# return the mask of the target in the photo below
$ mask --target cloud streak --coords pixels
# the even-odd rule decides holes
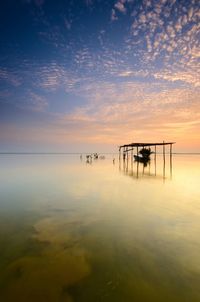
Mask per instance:
[[[63,4],[49,6],[48,1],[31,1],[26,4],[32,17],[30,25],[34,33],[32,39],[36,36],[36,40],[32,45],[34,51],[30,51],[30,45],[20,49],[21,44],[16,48],[14,59],[11,53],[4,55],[5,60],[0,67],[0,83],[1,87],[0,104],[3,109],[10,107],[26,112],[46,116],[48,120],[46,127],[41,138],[46,135],[50,141],[50,133],[54,133],[52,139],[56,142],[65,138],[72,142],[79,141],[93,143],[105,142],[116,145],[122,140],[137,139],[148,139],[153,131],[158,140],[169,138],[175,140],[190,136],[192,131],[196,133],[194,137],[199,138],[199,118],[200,106],[199,91],[200,87],[199,68],[200,49],[199,45],[200,25],[200,10],[198,1],[154,0],[135,1],[131,0],[117,0],[112,2],[92,1],[83,1],[77,7],[77,1],[69,1],[67,6]],[[54,16],[54,7],[56,12]]]

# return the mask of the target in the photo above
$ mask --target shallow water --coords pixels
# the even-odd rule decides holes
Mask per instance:
[[[87,164],[84,158],[81,162],[79,155],[0,155],[0,301],[40,302],[53,301],[115,301],[160,302],[171,301],[200,302],[200,296],[200,167],[200,155],[173,155],[173,165],[167,156],[164,167],[162,156],[157,156],[156,163],[153,157],[151,163],[144,167],[142,163],[121,162],[119,166],[117,155],[114,165],[111,156],[106,156],[106,160],[97,160]]]

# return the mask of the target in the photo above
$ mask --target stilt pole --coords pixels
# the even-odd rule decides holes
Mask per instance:
[[[163,140],[163,182],[165,182],[165,145]]]
[[[127,173],[128,171],[128,146],[126,149],[127,162]]]
[[[163,140],[163,160],[165,164],[165,145]]]
[[[170,179],[172,179],[172,144],[170,144]]]
[[[133,147],[131,150],[131,169],[133,166]]]

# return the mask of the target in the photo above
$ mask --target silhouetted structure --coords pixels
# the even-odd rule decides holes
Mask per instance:
[[[156,166],[156,162],[157,146],[161,146],[162,147],[163,161],[163,178],[165,178],[165,157],[166,153],[165,151],[165,147],[167,144],[170,148],[169,152],[170,156],[170,171],[172,171],[172,145],[176,143],[174,142],[164,142],[160,143],[135,143],[127,144],[119,146],[119,165],[121,168],[121,155],[122,155],[123,155],[123,164],[124,168],[126,165],[126,169],[128,172],[129,160],[129,151],[131,154],[131,167],[133,167],[133,157],[137,163],[142,163],[144,168],[145,167],[149,164],[150,164],[150,154],[154,153],[155,168]],[[133,151],[135,147],[136,149],[136,154],[133,154]],[[150,147],[154,147],[154,151],[155,152],[152,152]],[[137,164],[137,172],[139,166]],[[123,150],[122,154],[121,154],[121,153],[122,149]]]
[[[129,156],[128,155],[129,153],[127,152],[131,152],[131,156],[133,156],[133,151],[135,147],[136,149],[136,155],[139,156],[139,151],[141,154],[141,148],[147,150],[146,146],[147,147],[154,147],[154,153],[156,157],[157,150],[157,146],[162,146],[163,148],[163,159],[165,156],[165,146],[168,145],[170,146],[170,157],[172,154],[172,145],[176,143],[174,142],[164,142],[164,141],[161,143],[135,143],[127,144],[119,146],[119,157],[121,160],[121,148],[123,151],[123,159],[124,159]],[[139,150],[140,149],[140,152]]]

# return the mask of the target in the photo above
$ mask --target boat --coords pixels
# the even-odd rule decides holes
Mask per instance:
[[[150,160],[150,155],[153,153],[150,148],[144,148],[139,151],[139,155],[134,155],[135,162],[136,161],[142,163],[145,165],[147,165],[147,164]]]
[[[144,163],[148,162],[150,159],[150,157],[144,157],[140,155],[134,155],[135,162],[136,161]]]

